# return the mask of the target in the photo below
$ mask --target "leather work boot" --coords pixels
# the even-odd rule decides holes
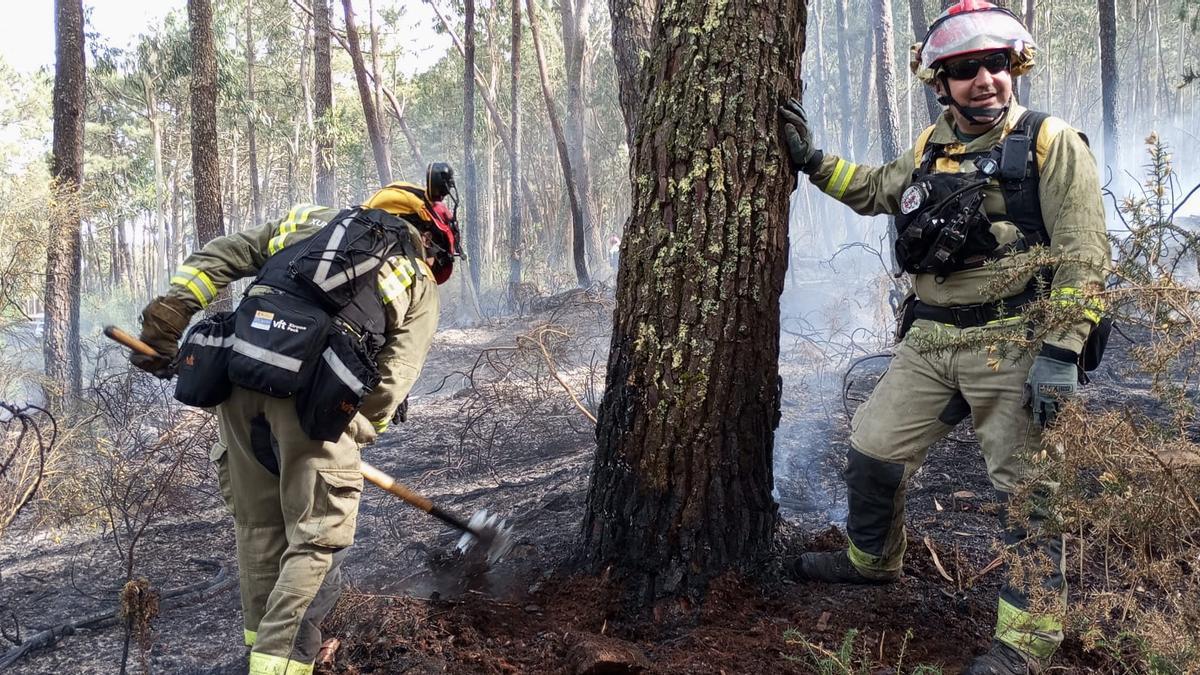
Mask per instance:
[[[994,640],[990,649],[985,653],[975,658],[968,668],[964,671],[964,675],[1037,675],[1042,672],[1040,664],[1008,645]]]
[[[830,552],[815,552],[805,553],[791,561],[787,569],[793,579],[797,580],[857,584],[883,584],[896,581],[900,575],[878,578],[866,577],[851,563],[847,550]]]

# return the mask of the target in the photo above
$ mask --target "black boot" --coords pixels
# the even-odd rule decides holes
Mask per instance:
[[[964,675],[1036,675],[1042,672],[1040,665],[1017,650],[1004,643],[994,641],[990,649],[985,653],[975,658],[969,667],[964,671]]]
[[[834,583],[865,584],[878,584],[889,583],[898,579],[899,575],[883,576],[879,578],[865,576],[852,563],[846,550],[832,552],[819,552],[805,553],[789,562],[787,569],[793,579],[803,581],[816,581]]]

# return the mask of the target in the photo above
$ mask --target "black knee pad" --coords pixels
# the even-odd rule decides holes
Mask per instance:
[[[895,514],[895,498],[902,485],[904,474],[904,464],[882,461],[863,454],[853,447],[849,450],[847,465],[844,474],[848,489],[849,515],[847,521],[847,533],[858,548],[873,555],[881,555]]]

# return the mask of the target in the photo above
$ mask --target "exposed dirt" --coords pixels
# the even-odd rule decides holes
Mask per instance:
[[[666,612],[659,622],[631,623],[620,620],[619,592],[602,579],[575,574],[567,564],[582,513],[594,440],[589,424],[547,371],[540,353],[514,339],[552,319],[571,339],[543,335],[560,371],[592,409],[603,381],[606,306],[586,302],[571,311],[440,333],[405,425],[385,435],[364,457],[449,509],[467,516],[481,507],[508,517],[518,537],[512,556],[485,574],[465,578],[452,550],[457,536],[429,517],[372,488],[364,497],[356,543],[344,564],[348,590],[325,624],[326,636],[339,641],[331,662],[318,669],[327,673],[552,673],[573,672],[738,673],[813,672],[811,653],[837,649],[850,630],[859,631],[856,644],[876,662],[907,670],[921,662],[956,672],[991,639],[1000,571],[975,576],[993,559],[998,524],[979,448],[966,427],[935,447],[909,489],[909,543],[904,580],[891,586],[863,588],[791,583],[769,572],[756,579],[721,578],[697,613]],[[781,504],[780,553],[841,548],[845,501],[839,472],[847,447],[847,425],[841,399],[841,367],[785,336],[783,421],[777,439],[777,498]],[[0,618],[10,636],[19,624],[22,636],[112,606],[123,575],[103,532],[62,529],[7,537],[0,545]],[[244,672],[237,591],[228,590],[196,602],[161,610],[146,663],[153,673]],[[214,574],[201,558],[236,568],[231,522],[215,494],[215,478],[187,509],[152,529],[140,554],[137,569],[159,589],[187,585]],[[114,672],[121,653],[123,630],[110,627],[78,633],[22,658],[11,673]],[[1080,645],[1069,637],[1060,658],[1064,673],[1097,672]],[[853,390],[862,392],[887,361],[878,359],[857,370]],[[924,541],[928,536],[952,582],[942,578]],[[790,628],[806,637],[808,648],[784,636]],[[1098,391],[1116,385],[1103,374]]]

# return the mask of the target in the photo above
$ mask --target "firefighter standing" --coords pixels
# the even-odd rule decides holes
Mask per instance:
[[[385,430],[420,373],[437,326],[439,311],[438,284],[448,279],[458,245],[454,225],[441,201],[453,188],[452,170],[446,164],[433,164],[424,189],[398,182],[379,191],[362,206],[406,217],[407,250],[416,254],[391,256],[378,271],[375,306],[364,310],[381,327],[380,346],[374,358],[380,378],[340,437],[331,442],[315,441],[304,431],[293,398],[278,398],[237,386],[217,410],[221,438],[212,451],[223,495],[235,521],[245,644],[251,647],[249,670],[252,675],[310,674],[321,643],[320,623],[340,594],[340,564],[353,540],[363,480],[359,470],[360,449]],[[132,356],[134,365],[164,378],[172,375],[171,361],[193,313],[206,307],[226,285],[237,279],[259,274],[270,259],[320,231],[339,212],[322,206],[298,205],[284,218],[252,230],[215,239],[183,261],[166,294],[155,299],[144,309],[141,339],[160,353],[159,357]],[[246,293],[251,298],[266,284],[255,283]]]
[[[1026,460],[1040,445],[1042,425],[1052,421],[1060,400],[1075,393],[1079,353],[1099,316],[1085,294],[1101,288],[1110,256],[1096,166],[1085,139],[1062,120],[1026,110],[1014,100],[1011,81],[1033,67],[1034,41],[1015,15],[981,0],[961,0],[941,15],[915,50],[913,67],[919,78],[934,88],[947,112],[920,135],[914,148],[887,165],[869,168],[814,148],[800,105],[790,100],[780,111],[792,167],[807,174],[814,185],[862,215],[897,215],[897,257],[915,283],[914,321],[873,393],[854,415],[845,477],[849,488],[848,551],[803,554],[791,568],[797,578],[824,582],[885,583],[899,578],[905,546],[905,483],[923,461],[929,447],[971,414],[992,483],[1003,505],[1030,473]],[[1048,515],[1044,507],[1035,503],[1031,538],[1002,513],[1005,543],[1042,562],[1041,595],[1050,598],[1050,611],[1030,607],[1031,587],[1009,582],[1001,591],[993,647],[971,663],[968,674],[1040,672],[1062,640],[1061,615],[1066,595],[1062,538],[1037,534]],[[1018,307],[1038,296],[1047,285],[1051,299],[1073,309],[1076,320],[1066,329],[1048,334],[1039,352],[994,364],[983,348],[919,349],[920,340],[987,342],[988,331],[1012,331]],[[1064,261],[1042,278],[1033,270],[1008,287],[1000,303],[982,295],[982,288],[1006,272],[987,262],[999,259],[1017,266],[1033,245],[1044,245]],[[959,211],[935,209],[952,203]]]

